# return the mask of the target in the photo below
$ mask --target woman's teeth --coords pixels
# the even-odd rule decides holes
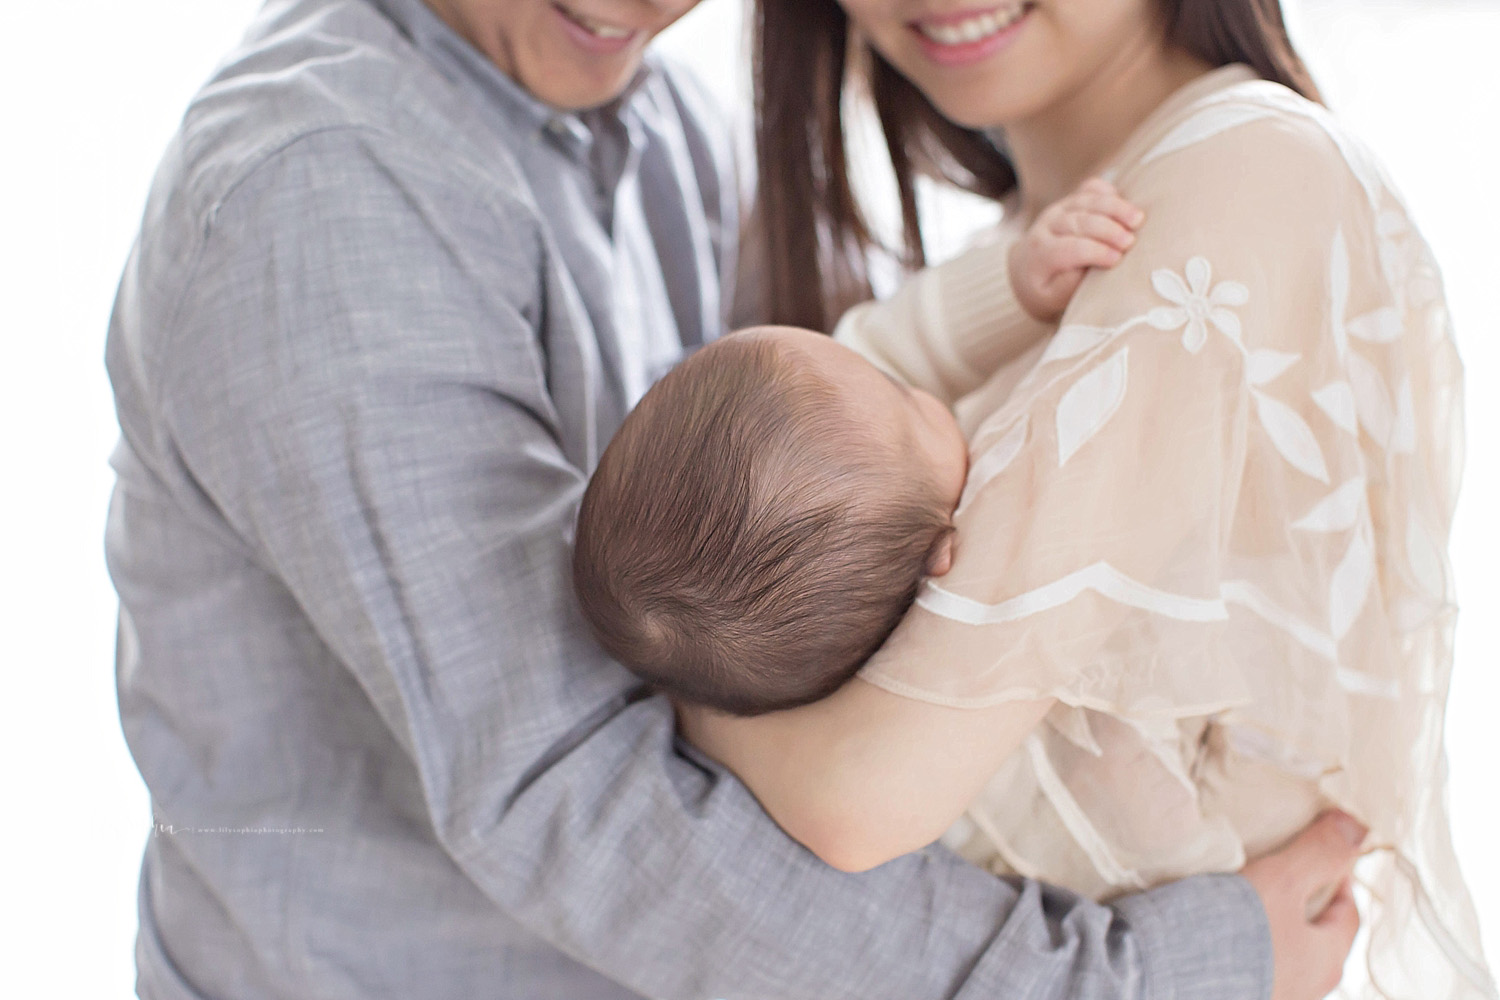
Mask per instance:
[[[558,9],[573,22],[598,38],[608,40],[614,40],[626,38],[635,33],[632,29],[620,27],[596,20],[573,10],[559,5]]]
[[[980,41],[1004,30],[1020,19],[1029,8],[1029,4],[1022,3],[1009,8],[1000,9],[976,15],[961,21],[938,24],[918,22],[916,26],[925,37],[939,44],[948,45],[966,44]]]

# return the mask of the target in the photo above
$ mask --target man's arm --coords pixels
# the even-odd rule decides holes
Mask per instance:
[[[670,705],[641,689],[589,641],[568,589],[568,533],[585,474],[564,450],[572,436],[550,386],[568,344],[538,342],[539,317],[548,304],[534,221],[518,208],[477,195],[445,165],[358,133],[323,133],[282,152],[241,185],[217,213],[169,339],[169,376],[159,389],[169,432],[184,464],[255,558],[281,580],[313,626],[358,681],[418,770],[436,837],[477,886],[513,917],[560,948],[640,993],[658,997],[896,998],[1021,996],[1262,998],[1268,987],[1268,930],[1254,892],[1238,877],[1202,878],[1104,908],[1037,885],[998,881],[938,849],[908,856],[860,877],[834,871],[780,833],[738,782],[676,741]]]

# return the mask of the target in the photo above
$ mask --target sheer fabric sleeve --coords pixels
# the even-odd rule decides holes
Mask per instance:
[[[944,630],[962,654],[938,664],[876,659],[863,676],[899,692],[961,706],[1049,694],[1083,707],[1141,715],[1199,714],[1247,701],[1251,693],[1236,663],[1221,662],[1232,542],[1249,464],[1266,477],[1255,496],[1291,507],[1313,501],[1335,481],[1325,443],[1337,432],[1311,398],[1298,398],[1287,376],[1299,361],[1309,382],[1329,360],[1308,349],[1322,340],[1327,295],[1326,258],[1351,184],[1314,140],[1253,125],[1238,130],[1247,149],[1281,138],[1275,169],[1244,171],[1221,144],[1201,144],[1157,158],[1119,181],[1123,194],[1148,213],[1136,246],[1116,268],[1088,276],[1037,366],[1008,401],[979,426],[971,441],[971,474],[957,516],[960,554],[952,573],[925,587],[913,617],[934,616],[959,627]],[[1236,191],[1205,183],[1207,177],[1229,177]]]
[[[1445,551],[1458,475],[1461,374],[1432,257],[1377,167],[1318,110],[1271,84],[1261,83],[1186,120],[1115,178],[1121,193],[1147,213],[1137,244],[1117,268],[1087,277],[1037,367],[973,435],[971,473],[957,516],[959,547],[953,571],[924,585],[916,608],[861,676],[898,694],[958,707],[1051,696],[1068,706],[1000,781],[1016,809],[1020,778],[1038,785],[1059,828],[1079,843],[1096,877],[1083,891],[1121,891],[1144,872],[1110,869],[1123,836],[1118,818],[1150,807],[1118,779],[1087,789],[1059,764],[1077,748],[1100,761],[1102,716],[1128,723],[1125,745],[1148,752],[1182,788],[1192,816],[1220,824],[1219,848],[1178,862],[1225,866],[1274,846],[1322,803],[1340,804],[1368,822],[1381,853],[1369,864],[1372,996],[1493,997],[1467,892],[1453,856],[1443,798],[1442,715],[1451,665],[1452,587]],[[1171,830],[1141,834],[1140,857],[1173,846]]]
[[[906,383],[929,392],[949,405],[980,386],[997,370],[1047,334],[1051,328],[1028,315],[1016,299],[1008,277],[1007,254],[1019,235],[1010,224],[1002,224],[988,241],[974,247],[949,262],[919,271],[887,299],[861,303],[845,313],[834,330],[835,339],[861,354],[878,367]]]

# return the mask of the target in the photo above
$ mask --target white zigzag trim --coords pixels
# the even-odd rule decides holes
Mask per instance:
[[[1195,598],[1157,590],[1132,579],[1102,560],[1041,587],[996,604],[988,604],[955,594],[927,580],[917,601],[918,605],[936,615],[970,625],[993,625],[1016,620],[1066,604],[1089,590],[1120,603],[1182,621],[1207,622],[1227,620],[1228,611],[1222,599]]]
[[[1221,594],[1224,600],[1249,610],[1264,620],[1286,632],[1307,649],[1331,661],[1337,661],[1337,646],[1332,637],[1275,604],[1267,595],[1248,581],[1242,580],[1230,580],[1221,584]]]

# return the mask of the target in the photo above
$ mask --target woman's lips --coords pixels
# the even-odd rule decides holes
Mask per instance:
[[[970,64],[988,57],[1006,46],[1019,33],[1033,5],[1030,1],[1016,4],[968,11],[918,20],[909,26],[925,53],[936,62],[949,66]]]

